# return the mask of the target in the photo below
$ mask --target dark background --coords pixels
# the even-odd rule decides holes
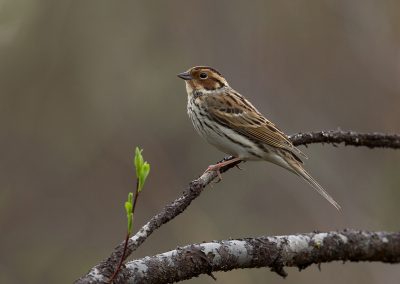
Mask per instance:
[[[134,227],[138,228],[170,201],[180,195],[185,185],[224,155],[205,142],[196,134],[186,114],[186,93],[183,82],[175,76],[193,65],[211,65],[223,73],[233,87],[252,101],[258,109],[288,134],[299,132],[338,128],[359,131],[400,132],[399,116],[400,94],[400,2],[363,0],[343,1],[314,0],[284,1],[88,1],[2,0],[0,7],[0,283],[70,283],[107,256],[124,237],[126,226],[123,204],[129,191],[134,191],[134,170],[131,162],[135,146],[143,147],[145,159],[151,163],[151,172],[137,208]],[[181,215],[151,236],[133,256],[137,258],[170,250],[190,243],[220,239],[342,229],[348,227],[357,229],[394,231],[399,229],[400,151],[313,145],[302,149],[310,158],[305,166],[344,208],[340,214],[300,179],[272,164],[251,161],[243,165],[244,171],[234,169],[224,176],[224,181],[208,189]],[[240,270],[215,274],[220,283],[397,283],[400,276],[400,266],[376,263],[343,263],[322,264],[322,272],[315,265],[302,272],[288,268],[289,278],[283,280],[267,269]],[[208,276],[202,276],[187,283],[216,283]]]

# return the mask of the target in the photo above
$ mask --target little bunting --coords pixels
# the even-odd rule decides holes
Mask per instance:
[[[340,206],[304,168],[301,158],[308,158],[300,150],[293,145],[286,135],[260,113],[246,98],[230,87],[226,79],[214,68],[203,66],[197,66],[177,75],[185,81],[188,98],[187,107],[188,114],[197,132],[207,141],[221,151],[234,157],[233,159],[209,166],[207,171],[215,171],[219,174],[219,168],[238,161],[261,160],[271,162],[284,168],[301,177],[336,208],[340,211]]]

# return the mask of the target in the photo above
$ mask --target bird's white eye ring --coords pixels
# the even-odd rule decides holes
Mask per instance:
[[[203,72],[201,73],[200,73],[199,77],[202,79],[207,79],[208,77],[207,73]]]

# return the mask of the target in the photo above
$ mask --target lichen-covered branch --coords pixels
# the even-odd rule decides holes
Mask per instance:
[[[285,236],[249,238],[234,240],[217,241],[186,246],[175,250],[149,257],[128,262],[122,272],[125,277],[121,283],[149,284],[172,283],[195,277],[201,274],[210,274],[216,271],[227,271],[242,268],[252,268],[267,267],[285,278],[287,275],[283,267],[297,267],[302,270],[310,265],[336,261],[375,261],[389,263],[400,263],[400,233],[374,232],[345,230],[337,232],[300,234]]]
[[[167,205],[147,223],[140,229],[138,233],[130,238],[125,256],[127,257],[134,251],[156,230],[161,226],[173,219],[187,208],[193,200],[199,196],[205,187],[218,177],[215,172],[205,172],[198,178],[192,181],[185,189],[182,195],[172,202]],[[315,143],[330,143],[334,144],[345,143],[345,145],[364,146],[372,148],[377,147],[383,147],[396,149],[400,149],[400,135],[395,135],[373,133],[369,134],[361,134],[350,131],[346,132],[342,131],[323,131],[319,132],[301,133],[290,136],[290,140],[297,146]],[[91,269],[88,274],[80,278],[76,283],[106,283],[115,270],[121,257],[123,251],[124,243],[120,243],[114,250],[110,257]],[[222,173],[230,169],[239,163],[239,162],[221,169]],[[227,156],[224,160],[232,158]]]

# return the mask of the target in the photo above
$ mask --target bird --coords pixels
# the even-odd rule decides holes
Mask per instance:
[[[221,151],[232,156],[232,159],[209,166],[206,171],[216,171],[220,177],[220,169],[225,166],[240,161],[266,161],[278,165],[302,178],[314,189],[338,210],[341,210],[340,206],[316,180],[304,169],[302,159],[307,159],[306,155],[296,148],[285,134],[266,118],[242,95],[231,87],[221,73],[212,67],[204,66],[196,66],[176,75],[185,81],[187,96],[187,111],[194,127],[201,137]]]

